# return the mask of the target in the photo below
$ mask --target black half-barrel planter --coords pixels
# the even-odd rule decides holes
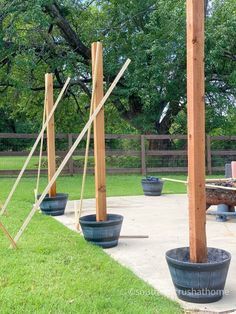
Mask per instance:
[[[150,176],[147,177],[142,179],[142,181],[141,181],[144,194],[144,195],[149,196],[160,196],[162,192],[164,181],[156,177]]]
[[[65,210],[68,198],[68,194],[61,193],[57,193],[56,196],[52,197],[49,197],[48,193],[40,205],[40,208],[43,214],[53,216],[58,216],[63,215]],[[38,200],[39,198],[42,195],[38,195]]]
[[[117,246],[119,238],[123,220],[123,216],[116,214],[107,214],[107,221],[96,221],[96,214],[91,214],[93,215],[88,215],[81,217],[79,221],[84,235],[84,238],[88,241],[103,248],[111,248]]]
[[[208,248],[208,260],[204,263],[191,263],[189,257],[189,247],[182,247],[167,251],[166,258],[169,268],[173,283],[175,287],[176,293],[179,299],[189,302],[198,303],[211,303],[220,300],[224,294],[225,283],[231,258],[231,254],[224,250],[215,248]]]

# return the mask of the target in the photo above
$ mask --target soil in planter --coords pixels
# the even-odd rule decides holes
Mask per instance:
[[[195,303],[209,303],[218,301],[224,296],[224,288],[229,266],[230,262],[231,256],[227,251],[215,248],[208,248],[208,259],[206,263],[194,263],[190,262],[189,253],[189,247],[184,247],[171,250],[166,253],[166,257],[171,275],[176,291],[177,296],[182,300]]]
[[[208,248],[207,264],[208,263],[215,263],[222,262],[228,259],[228,252],[225,251],[220,249],[214,248]],[[187,247],[180,251],[177,247],[177,249],[173,250],[173,252],[169,257],[176,259],[179,261],[190,263],[190,257],[189,248]]]

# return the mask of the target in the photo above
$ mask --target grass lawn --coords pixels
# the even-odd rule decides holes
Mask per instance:
[[[137,156],[106,156],[106,165],[108,168],[125,167],[141,167],[141,159]],[[0,156],[0,170],[19,170],[22,168],[26,158],[26,156],[10,156],[6,157],[4,156]],[[33,156],[28,164],[27,169],[32,170],[37,170],[38,168],[39,156]],[[73,155],[74,165],[78,167],[83,167],[84,161],[84,156]],[[43,156],[42,159],[42,169],[47,169],[47,157]],[[94,167],[94,158],[91,156],[89,156],[88,161],[88,167]],[[60,165],[62,158],[56,157],[60,159],[57,160]]]
[[[25,163],[26,157],[24,156],[10,156],[6,157],[0,156],[0,170],[19,170],[23,167],[24,161]],[[38,159],[40,159],[36,156],[33,156],[30,161],[28,165],[27,169],[37,169],[38,165]],[[42,160],[45,161],[47,157],[43,157]]]
[[[2,314],[9,313],[181,313],[182,310],[179,305],[158,294],[147,284],[138,278],[129,270],[120,265],[109,257],[103,250],[84,241],[82,237],[69,230],[49,217],[37,213],[26,230],[20,241],[18,250],[12,250],[8,248],[8,242],[0,232],[0,265],[1,269],[0,278],[0,310]],[[24,178],[20,184],[8,209],[8,215],[1,218],[13,236],[21,225],[30,209],[34,200],[33,192],[35,185],[35,178]],[[142,194],[140,183],[141,175],[116,175],[107,177],[107,184],[108,196],[129,195],[137,195]],[[78,199],[80,194],[81,176],[61,177],[57,183],[59,192],[68,192],[71,199]],[[0,178],[0,201],[4,201],[14,182],[14,178]],[[185,185],[166,182],[164,193],[186,193]],[[94,176],[88,176],[86,184],[85,198],[94,197]],[[46,184],[47,180],[44,176],[41,181],[41,191]],[[168,175],[180,179],[185,179],[184,175]]]

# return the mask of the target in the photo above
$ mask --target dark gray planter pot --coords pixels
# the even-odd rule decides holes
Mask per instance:
[[[225,283],[231,258],[231,254],[226,251],[215,248],[208,248],[208,263],[193,263],[189,262],[189,247],[182,247],[170,250],[166,254],[166,258],[178,298],[187,302],[202,303],[209,303],[217,301],[221,299],[224,293]]]
[[[144,194],[144,195],[149,196],[160,196],[162,192],[164,181],[163,181],[159,179],[155,181],[151,181],[145,178],[141,181]]]
[[[218,216],[217,214],[216,221],[221,222],[226,222],[228,220],[227,217],[227,216],[221,214],[221,213],[225,213],[229,212],[229,206],[225,204],[219,204],[217,207],[217,211],[219,214]]]
[[[107,221],[96,221],[96,215],[87,215],[80,218],[80,225],[82,229],[85,239],[90,242],[96,245],[100,246],[104,248],[109,248],[117,246],[119,238],[123,220],[123,216],[115,214],[107,214]]]
[[[48,193],[40,205],[40,208],[43,214],[47,215],[56,216],[63,215],[65,210],[68,198],[68,194],[61,193],[57,193],[55,197],[49,197]],[[38,195],[38,200],[40,196],[41,195]]]

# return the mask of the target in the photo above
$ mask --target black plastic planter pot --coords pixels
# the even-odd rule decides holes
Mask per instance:
[[[104,248],[109,248],[117,246],[123,220],[123,216],[114,214],[107,214],[107,221],[96,221],[96,215],[90,215],[84,216],[80,218],[80,223],[84,236],[86,240]]]
[[[187,302],[202,303],[211,303],[220,300],[224,294],[224,288],[229,266],[231,258],[231,254],[226,251],[215,248],[208,248],[208,263],[193,263],[189,262],[189,247],[183,247],[170,250],[166,253],[166,258],[178,298]]]
[[[141,181],[144,194],[144,195],[149,196],[160,196],[162,192],[164,181],[160,180],[161,179],[155,178],[150,180],[149,178],[145,178]]]
[[[68,198],[68,194],[61,193],[57,193],[55,197],[49,197],[48,193],[40,205],[41,212],[47,215],[56,216],[63,215],[65,210]],[[38,200],[40,196],[41,195],[38,195]]]

